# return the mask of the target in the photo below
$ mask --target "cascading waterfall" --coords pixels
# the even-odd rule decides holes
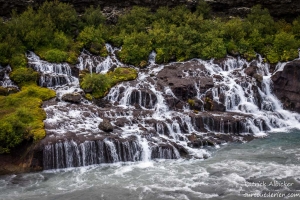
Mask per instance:
[[[9,65],[5,67],[2,67],[0,64],[0,86],[6,88],[18,88],[11,80],[9,77],[9,73],[12,71],[10,66]]]
[[[64,63],[57,64],[53,63],[49,63],[41,60],[37,55],[30,51],[27,55],[28,60],[29,64],[33,67],[33,69],[40,73],[40,76],[39,85],[43,87],[49,87],[53,88],[59,86],[70,84],[75,81],[75,79],[72,75],[71,69],[69,65],[70,64]]]
[[[269,65],[260,57],[256,60],[251,62],[238,58],[228,57],[223,61],[218,63],[213,60],[206,61],[198,59],[180,63],[171,63],[167,65],[156,65],[155,60],[155,51],[149,55],[149,64],[147,68],[140,70],[136,80],[121,83],[112,88],[103,100],[108,103],[100,107],[88,101],[84,100],[77,104],[54,100],[45,103],[44,108],[47,114],[45,125],[47,136],[43,141],[44,169],[53,169],[82,166],[105,163],[143,161],[160,158],[167,159],[176,159],[183,157],[207,158],[211,153],[202,147],[209,145],[217,146],[228,141],[241,141],[248,137],[261,137],[266,135],[266,131],[275,131],[279,128],[294,128],[299,124],[300,118],[298,114],[283,110],[279,101],[272,93],[271,73],[269,71]],[[49,87],[56,90],[59,97],[63,94],[75,92],[83,92],[79,87],[79,82],[70,65],[66,64],[52,64],[41,60],[32,51],[27,56],[31,67],[41,73],[40,86]],[[105,58],[91,55],[88,51],[83,51],[78,60],[77,69],[97,73],[106,73],[116,67],[127,67],[116,58],[115,52],[120,50],[106,44],[109,55]],[[114,127],[113,133],[105,133],[99,129],[98,124],[107,118]],[[246,70],[255,65],[255,76],[246,74]],[[276,70],[283,70],[285,63],[277,65]]]

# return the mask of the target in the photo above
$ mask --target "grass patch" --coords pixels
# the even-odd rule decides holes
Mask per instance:
[[[29,84],[31,85],[24,86],[20,92],[6,96],[0,96],[0,153],[9,153],[11,149],[17,146],[24,140],[31,138],[35,140],[39,140],[45,137],[45,133],[43,120],[47,117],[43,109],[41,108],[42,102],[51,98],[55,97],[55,92],[51,90],[46,88],[42,88],[33,84]]]
[[[81,88],[85,90],[87,94],[86,93],[86,98],[89,99],[96,98],[101,98],[105,96],[112,87],[121,82],[126,81],[132,80],[136,79],[138,74],[136,70],[132,68],[117,68],[112,72],[108,72],[107,74],[103,74],[87,73],[82,76],[80,83]]]

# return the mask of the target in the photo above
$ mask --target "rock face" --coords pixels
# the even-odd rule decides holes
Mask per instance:
[[[207,1],[211,6],[214,12],[221,12],[227,15],[244,15],[248,13],[250,8],[258,4],[262,5],[263,8],[267,8],[273,16],[277,18],[281,18],[283,17],[288,19],[292,19],[300,14],[300,4],[298,0],[246,0],[207,0]]]
[[[142,6],[146,6],[151,8],[154,9],[160,6],[173,6],[180,5],[184,4],[192,7],[196,5],[196,0],[178,0],[174,1],[164,0],[127,0],[123,1],[117,0],[112,0],[108,1],[102,0],[59,0],[59,1],[72,4],[76,9],[76,10],[80,12],[84,11],[84,9],[91,6],[92,5],[96,7],[99,6],[102,8],[107,7],[116,7],[121,8],[130,7],[136,5]],[[42,3],[46,1],[47,0],[30,0],[32,1],[24,0],[16,0],[12,1],[0,0],[0,16],[8,16],[10,15],[12,10],[22,11],[26,9],[27,6],[31,6],[35,7]]]
[[[279,18],[284,17],[290,19],[294,18],[300,14],[300,5],[298,0],[247,0],[206,0],[206,2],[210,4],[212,8],[213,12],[228,15],[236,15],[245,16],[249,12],[249,8],[260,3],[264,8],[268,8],[272,15]],[[121,0],[112,0],[108,1],[100,0],[59,0],[62,2],[70,3],[80,12],[91,5],[96,6],[100,6],[101,8],[110,7],[116,7],[121,8],[130,7],[135,5],[144,6],[150,7],[151,9],[155,9],[160,6],[169,6],[186,5],[193,9],[197,4],[197,0],[133,0],[119,1]],[[44,2],[46,0],[16,0],[12,1],[0,0],[0,16],[9,16],[12,10],[22,11],[28,6],[32,6],[34,7]]]
[[[274,84],[274,89],[273,87],[274,92],[279,99],[280,99],[283,104],[283,108],[291,110],[293,111],[300,112],[300,64],[300,60],[296,60],[289,63],[284,67],[283,71],[279,71],[272,76],[272,80]]]

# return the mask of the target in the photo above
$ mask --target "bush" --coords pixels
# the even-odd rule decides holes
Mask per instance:
[[[57,63],[63,62],[67,60],[68,56],[68,53],[58,49],[51,49],[43,53],[42,51],[40,55],[40,56],[46,60],[50,62]]]
[[[27,59],[25,55],[26,54],[15,54],[15,56],[14,54],[10,60],[10,64],[14,69],[22,67],[23,68],[27,67]]]
[[[97,74],[93,73],[91,74],[87,73],[83,78],[80,84],[81,87],[86,91],[91,91],[91,92],[95,98],[98,98],[102,96],[108,91],[110,84],[110,80],[107,75],[101,74]]]
[[[122,47],[122,51],[118,53],[121,60],[122,61],[126,63],[134,64],[136,66],[141,66],[142,68],[142,63],[145,62],[147,63],[148,57],[151,51],[151,49],[152,43],[147,34],[142,32],[138,33],[134,32],[126,37],[124,40],[124,43]]]
[[[102,13],[100,7],[95,8],[92,6],[90,6],[90,7],[86,9],[83,15],[81,16],[80,20],[80,24],[81,28],[84,27],[90,26],[97,27],[105,22],[105,18]]]
[[[100,27],[96,28],[93,26],[86,26],[83,31],[81,31],[78,37],[78,41],[82,43],[85,48],[86,48],[92,53],[99,55],[104,53],[103,51],[105,47],[105,41],[104,39],[106,32],[105,28],[102,26],[98,26]]]
[[[37,71],[36,73],[33,69],[25,67],[21,67],[14,70],[13,71],[10,76],[12,81],[14,81],[16,84],[21,85],[21,86],[30,82],[31,83],[36,83],[38,79],[39,75]]]
[[[81,80],[80,84],[81,88],[85,90],[86,92],[87,93],[91,93],[91,96],[90,94],[86,94],[86,98],[90,100],[90,99],[97,98],[101,98],[105,96],[111,87],[115,86],[118,83],[123,81],[127,81],[136,79],[138,74],[136,70],[132,68],[117,68],[112,72],[107,73],[109,74],[94,74],[96,73],[89,74],[85,74]]]
[[[53,0],[55,1],[47,1],[39,8],[37,13],[40,20],[42,20],[46,18],[50,18],[56,29],[57,30],[70,34],[73,32],[74,28],[74,24],[76,24],[78,19],[77,18],[77,14],[75,10],[72,5],[66,3],[62,3],[57,0]]]

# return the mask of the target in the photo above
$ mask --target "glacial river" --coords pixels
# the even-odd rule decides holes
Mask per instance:
[[[300,199],[300,130],[294,130],[289,132],[279,133],[270,133],[268,137],[263,139],[257,139],[248,143],[242,144],[237,143],[224,145],[217,149],[210,149],[211,157],[205,160],[186,160],[182,159],[176,160],[157,160],[146,162],[109,164],[67,169],[15,175],[0,176],[0,200],[65,200],[69,199],[76,200],[136,200],[154,200],[158,199],[167,200],[176,199],[180,200],[223,199],[237,200],[248,199],[283,199],[283,197],[290,199]]]

